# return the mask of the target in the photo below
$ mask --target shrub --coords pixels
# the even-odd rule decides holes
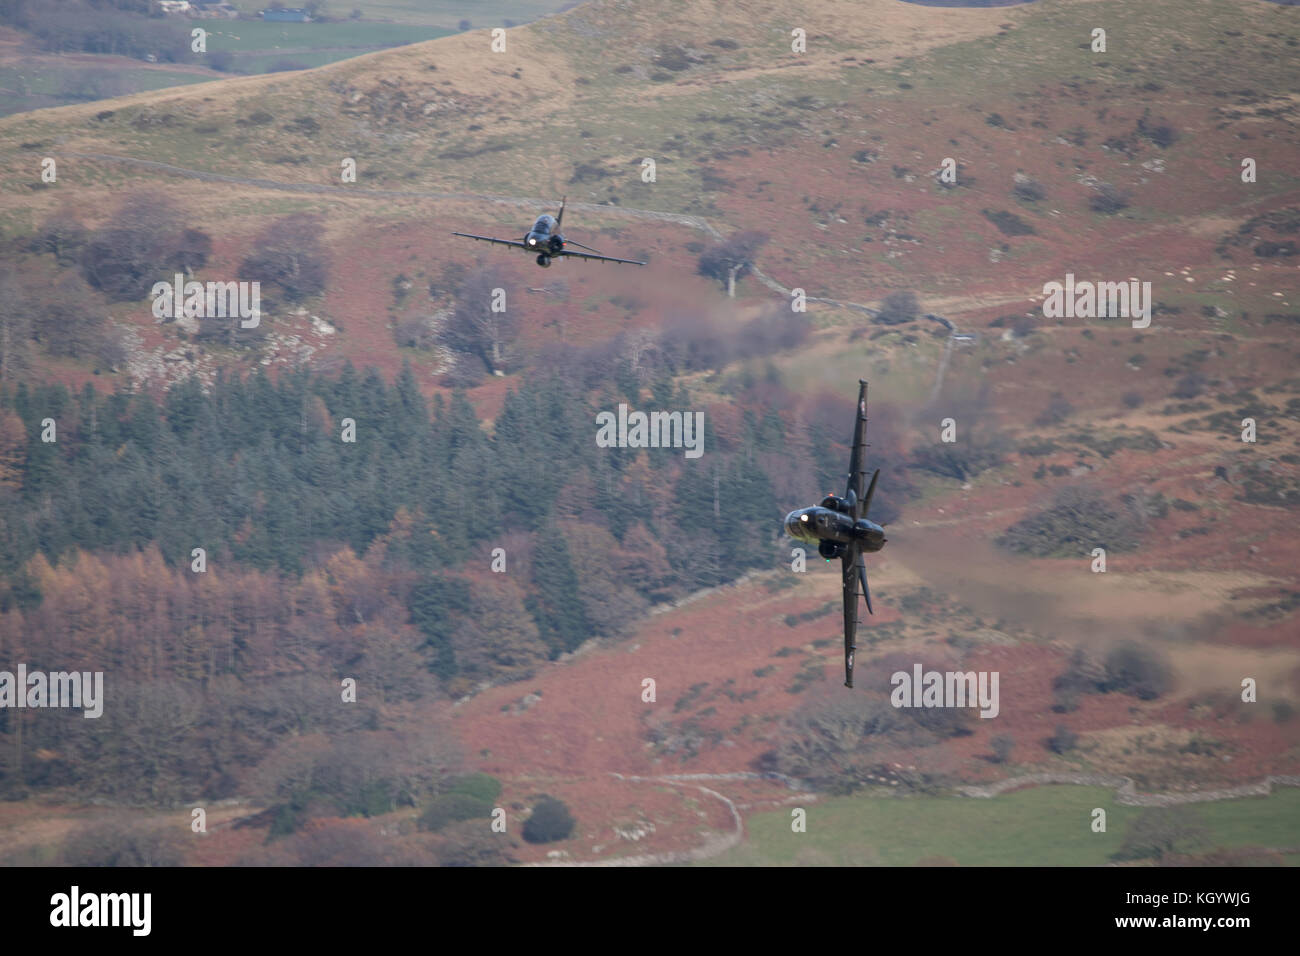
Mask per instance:
[[[1043,186],[1035,180],[1026,178],[1017,182],[1013,187],[1013,193],[1016,198],[1029,202],[1040,201],[1046,197],[1046,192]]]
[[[666,70],[674,72],[680,72],[690,67],[691,61],[687,53],[681,47],[665,45],[659,49],[655,58],[659,66]]]
[[[915,320],[919,312],[919,305],[916,295],[909,291],[902,291],[889,294],[883,301],[878,314],[872,321],[878,324],[887,325],[901,324]]]
[[[545,796],[533,807],[533,812],[524,825],[522,833],[525,840],[531,843],[546,843],[565,839],[570,836],[576,824],[566,805],[556,798]]]
[[[994,761],[998,763],[1005,763],[1009,758],[1014,748],[1014,739],[1008,735],[1000,735],[993,738],[991,742]]]
[[[1033,227],[1016,214],[1009,211],[999,211],[984,209],[981,213],[998,228],[1004,235],[1013,236],[1034,235],[1035,231]]]
[[[453,781],[449,789],[450,793],[467,795],[488,803],[494,803],[500,795],[502,788],[500,781],[490,775],[482,773],[474,773],[460,777]]]
[[[1074,407],[1061,392],[1054,392],[1050,398],[1046,407],[1035,420],[1035,424],[1042,426],[1056,425],[1065,421],[1075,411]]]
[[[1127,194],[1110,184],[1103,184],[1091,199],[1089,205],[1094,212],[1105,214],[1114,214],[1130,206],[1130,200]]]
[[[1198,815],[1186,807],[1150,808],[1143,810],[1131,825],[1120,849],[1113,854],[1111,858],[1118,861],[1126,860],[1159,859],[1169,854],[1185,851],[1203,845],[1207,836]]]
[[[971,477],[1001,464],[1010,447],[1008,437],[998,429],[991,407],[987,386],[976,389],[971,386],[961,387],[951,396],[932,405],[930,411],[932,417],[941,421],[954,409],[960,410],[961,417],[957,441],[922,444],[913,450],[913,463],[917,468],[960,481],[967,481]]]
[[[1077,745],[1078,735],[1069,730],[1064,724],[1057,726],[1053,734],[1048,740],[1048,747],[1057,754],[1064,754],[1074,749]]]
[[[182,864],[182,842],[171,829],[154,827],[144,822],[118,818],[110,821],[86,824],[70,834],[59,848],[58,861],[60,865],[78,867],[176,867]]]
[[[250,255],[243,260],[239,272],[240,278],[277,285],[287,300],[296,303],[323,291],[328,281],[330,270],[328,254],[320,240],[323,227],[319,217],[308,214],[291,214],[271,223],[254,241]]]
[[[1082,487],[1067,487],[1058,491],[1049,507],[1025,518],[1010,527],[996,540],[999,545],[1010,550],[1039,557],[1063,557],[1089,554],[1093,548],[1103,547],[1110,551],[1128,551],[1137,547],[1142,529],[1141,519],[1126,509],[1108,501],[1096,490]]]
[[[1179,379],[1171,393],[1171,397],[1181,399],[1189,399],[1197,397],[1203,393],[1208,383],[1204,374],[1198,371],[1191,371]]]
[[[444,867],[476,867],[504,865],[513,862],[507,855],[499,834],[495,834],[478,823],[462,822],[447,827],[435,852],[438,865]]]
[[[1053,696],[1052,711],[1059,713],[1070,713],[1078,709],[1078,691],[1072,688],[1064,688],[1056,691]]]
[[[464,820],[490,817],[493,809],[492,801],[465,793],[451,792],[436,797],[420,816],[417,822],[419,827],[424,830],[437,831],[452,823]]]
[[[726,285],[748,274],[759,250],[768,240],[768,236],[762,232],[750,230],[737,233],[725,240],[706,248],[697,260],[697,271],[700,275],[715,279]]]
[[[182,226],[186,217],[182,210],[169,200],[145,193],[137,193],[125,198],[108,223],[88,236],[76,249],[85,280],[114,301],[143,300],[158,279],[178,271],[192,271],[203,267],[211,250],[211,240],[204,232]]]
[[[1131,693],[1144,700],[1154,699],[1172,687],[1172,669],[1162,654],[1153,649],[1129,642],[1117,646],[1108,653],[1105,664],[1106,678],[1104,689]]]

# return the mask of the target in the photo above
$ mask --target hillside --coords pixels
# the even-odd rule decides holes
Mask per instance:
[[[52,647],[150,670],[207,745],[208,763],[179,756],[145,796],[97,771],[94,792],[152,805],[145,826],[203,786],[229,821],[269,810],[294,836],[265,850],[266,818],[182,851],[191,863],[306,862],[325,844],[376,862],[603,860],[724,847],[737,819],[855,789],[859,799],[950,799],[958,787],[1032,773],[1127,775],[1142,793],[1189,793],[1300,773],[1300,554],[1291,531],[1300,502],[1297,244],[1300,204],[1296,12],[1253,0],[1065,0],[994,9],[941,9],[881,0],[596,0],[508,33],[500,54],[484,28],[289,74],[228,79],[0,119],[4,291],[0,481],[7,546],[0,647],[15,653],[54,633]],[[153,316],[148,299],[95,286],[85,251],[119,222],[152,208],[208,238],[190,247],[199,280],[248,277],[288,233],[325,262],[320,285],[297,296],[277,285],[257,335],[224,337]],[[841,482],[854,379],[871,379],[873,445],[891,544],[870,566],[877,611],[863,627],[864,694],[841,689],[837,575],[816,559],[795,575],[779,516]],[[95,810],[58,810],[60,762],[94,742],[63,730],[24,754],[7,724],[0,779],[26,799],[0,817],[11,858],[49,861]],[[469,771],[495,776],[513,819],[550,793],[571,807],[579,829],[559,844],[486,846],[479,834],[416,831],[417,810]],[[890,672],[917,662],[1002,673],[1004,702],[998,719],[925,723],[883,709]],[[698,470],[679,453],[603,455],[584,437],[593,412],[620,402],[707,411],[709,453]],[[545,273],[523,256],[450,237],[453,230],[513,237],[568,195],[567,233],[608,253],[650,260],[645,270],[562,261]],[[1045,282],[1150,282],[1152,323],[1044,316]],[[517,333],[498,366],[446,344],[445,326],[476,287],[506,286]],[[698,260],[719,239],[757,230],[768,237],[731,300]],[[361,715],[340,717],[294,681],[359,672],[383,687]],[[1253,830],[1222,825],[1222,849],[1295,848],[1297,830],[1277,823],[1285,792]],[[191,587],[186,554],[196,539],[211,541],[215,583]],[[40,421],[56,405],[71,448],[39,450]],[[380,784],[383,795],[347,790],[325,769],[333,760]],[[353,452],[329,440],[349,415],[372,429]],[[915,863],[879,830],[871,833],[876,861]],[[486,570],[495,546],[521,557],[503,577]],[[240,706],[276,715],[268,734],[238,716]],[[805,317],[788,311],[794,288],[815,297]],[[724,860],[766,863],[768,850],[740,850]],[[765,848],[779,844],[771,814],[759,825]],[[1091,569],[1096,542],[1108,548],[1105,574]],[[857,804],[826,803],[838,827]],[[1242,679],[1258,681],[1258,703],[1241,701]],[[1095,26],[1106,28],[1108,53],[1089,48]],[[173,719],[134,713],[133,729]]]

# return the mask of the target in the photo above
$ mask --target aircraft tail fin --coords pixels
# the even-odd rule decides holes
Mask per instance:
[[[557,229],[561,226],[564,213],[565,205],[567,201],[567,196],[562,199],[560,210],[556,222]]]

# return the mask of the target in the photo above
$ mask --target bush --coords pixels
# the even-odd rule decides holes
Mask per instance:
[[[1106,678],[1103,690],[1131,693],[1144,700],[1150,700],[1169,690],[1172,685],[1172,669],[1162,654],[1154,649],[1127,642],[1111,650],[1105,661]]]
[[[993,758],[996,763],[1006,763],[1008,760],[1014,748],[1014,739],[1008,735],[1000,735],[993,738],[991,742],[993,753]]]
[[[1185,807],[1151,808],[1143,810],[1131,825],[1120,849],[1113,854],[1111,858],[1118,861],[1162,858],[1167,854],[1182,852],[1201,846],[1206,842],[1207,834],[1197,813]]]
[[[545,796],[534,806],[532,814],[524,824],[522,834],[525,840],[531,843],[546,843],[565,839],[570,836],[576,824],[566,805],[556,798]]]
[[[755,255],[768,240],[768,236],[762,232],[750,230],[737,233],[727,239],[706,248],[697,261],[697,271],[700,275],[718,280],[726,286],[733,278],[742,278],[750,272]]]
[[[239,270],[240,278],[277,285],[288,301],[296,303],[323,291],[328,281],[330,269],[328,255],[320,239],[324,227],[319,217],[309,214],[292,214],[273,222],[255,239],[250,255],[244,259]]]
[[[1078,709],[1078,691],[1072,688],[1064,688],[1056,691],[1053,696],[1052,711],[1059,713],[1070,713]]]
[[[1069,730],[1064,724],[1057,726],[1053,734],[1048,740],[1048,746],[1054,753],[1064,754],[1074,749],[1077,745],[1078,735]]]
[[[1190,399],[1202,395],[1208,383],[1205,375],[1198,371],[1191,371],[1179,379],[1171,393],[1171,397],[1179,399]]]
[[[889,294],[883,301],[878,314],[872,321],[877,324],[888,325],[901,324],[915,320],[919,313],[919,303],[915,294],[909,291],[902,291]]]
[[[491,800],[485,800],[480,797],[452,791],[435,798],[421,815],[417,822],[419,827],[424,830],[437,831],[452,823],[465,820],[490,817],[494,808]]]
[[[482,773],[474,773],[460,777],[453,781],[449,789],[450,793],[467,795],[488,803],[494,803],[500,795],[502,788],[500,781],[490,775]]]
[[[1046,197],[1046,192],[1043,186],[1035,180],[1026,178],[1016,183],[1013,188],[1013,193],[1015,197],[1023,201],[1032,202],[1040,201]]]
[[[184,227],[185,214],[170,200],[146,193],[137,193],[125,198],[108,223],[90,235],[77,251],[85,281],[115,301],[132,301],[145,298],[156,281],[170,278],[171,273],[197,270],[205,264],[211,249],[211,238],[201,231]]]
[[[1009,211],[999,211],[984,209],[981,213],[1005,235],[1010,236],[1020,236],[1037,234],[1033,227],[1016,214]]]
[[[1035,420],[1035,424],[1041,426],[1057,425],[1065,421],[1075,411],[1074,407],[1061,392],[1055,392],[1051,396],[1047,405],[1043,411]]]
[[[1137,548],[1142,528],[1141,520],[1126,509],[1105,499],[1093,488],[1067,487],[1058,491],[1049,507],[1012,525],[997,541],[999,545],[1010,550],[1038,557],[1062,557],[1087,555],[1097,546],[1111,551],[1128,551]]]
[[[1082,646],[1074,650],[1066,669],[1054,679],[1053,688],[1059,692],[1077,692],[1094,693],[1102,690],[1107,678],[1104,664]]]
[[[463,822],[448,827],[442,836],[442,841],[435,851],[438,865],[444,867],[476,867],[506,865],[512,861],[506,854],[502,835],[493,833],[479,824]]]
[[[1089,205],[1094,212],[1105,214],[1114,214],[1126,208],[1131,204],[1127,194],[1110,184],[1103,184],[1091,199]]]
[[[991,408],[988,389],[986,384],[978,388],[971,386],[959,386],[951,396],[939,400],[927,409],[927,415],[938,422],[954,414],[959,415],[957,440],[952,442],[937,441],[930,444],[920,444],[913,451],[913,466],[941,476],[965,482],[973,476],[1001,464],[1010,447],[1008,437],[999,430]]]
[[[152,826],[142,821],[119,818],[108,822],[89,823],[72,832],[59,848],[58,863],[63,866],[82,867],[177,867],[183,863],[182,846],[183,840],[177,837],[174,830]]]
[[[1179,139],[1177,131],[1165,122],[1149,123],[1146,115],[1137,121],[1137,132],[1145,137],[1160,148],[1167,148]]]
[[[90,233],[71,209],[65,209],[54,212],[44,220],[31,244],[32,251],[40,253],[52,253],[60,264],[65,266],[74,264]]]

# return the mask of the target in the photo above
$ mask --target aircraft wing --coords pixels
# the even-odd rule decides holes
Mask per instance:
[[[523,241],[517,240],[508,240],[478,235],[453,232],[453,235],[472,239],[522,248],[529,248]]]
[[[575,252],[566,249],[561,251],[560,255],[570,257],[577,257],[579,258],[627,264],[632,264],[644,266],[645,262],[595,254]]]
[[[844,623],[845,687],[853,688],[854,657],[856,648],[856,628],[858,621],[858,585],[861,556],[856,547],[842,556],[843,611]]]
[[[851,496],[857,503],[856,507],[860,508],[863,499],[865,470],[864,463],[866,443],[867,417],[867,382],[861,381],[856,413],[854,436],[847,487],[845,497]],[[853,516],[858,517],[861,511]]]

